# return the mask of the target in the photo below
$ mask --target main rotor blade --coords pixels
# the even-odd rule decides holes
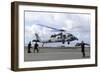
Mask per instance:
[[[40,26],[48,28],[59,31],[64,31],[65,33],[65,30],[61,29],[59,29],[51,27],[41,24],[37,24],[37,25],[41,25]]]

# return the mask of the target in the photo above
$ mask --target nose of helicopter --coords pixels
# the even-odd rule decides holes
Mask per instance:
[[[78,40],[78,38],[74,36],[74,39],[77,40]]]
[[[78,40],[77,36],[76,39],[77,40]]]

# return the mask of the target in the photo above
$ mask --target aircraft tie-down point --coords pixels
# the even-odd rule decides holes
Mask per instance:
[[[51,27],[41,24],[37,24],[37,25],[48,28],[54,30],[58,31],[60,33],[56,34],[52,34],[50,37],[50,39],[46,40],[44,40],[40,39],[40,38],[38,34],[39,33],[35,33],[36,39],[32,40],[32,42],[38,42],[43,43],[42,46],[43,48],[43,45],[47,43],[51,43],[62,42],[62,44],[65,44],[66,41],[69,45],[70,43],[71,42],[79,39],[72,34],[70,33],[66,33],[65,34],[66,30],[54,28],[55,27]]]

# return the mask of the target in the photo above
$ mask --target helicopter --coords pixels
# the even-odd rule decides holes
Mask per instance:
[[[49,39],[45,41],[46,40],[41,40],[38,34],[39,33],[35,33],[36,39],[32,40],[32,42],[38,42],[43,43],[42,46],[43,48],[44,44],[49,43],[50,43],[62,42],[62,44],[65,44],[66,41],[69,45],[70,43],[71,42],[77,40],[78,40],[78,38],[74,36],[74,35],[70,33],[66,33],[67,31],[62,29],[58,29],[53,27],[51,27],[41,24],[36,24],[39,26],[45,27],[56,31],[60,33],[54,34],[53,33],[50,37],[50,39]]]

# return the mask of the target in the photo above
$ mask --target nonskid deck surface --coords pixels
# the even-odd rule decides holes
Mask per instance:
[[[27,53],[27,48],[24,49],[24,61],[42,61],[55,60],[67,60],[74,59],[78,59],[90,58],[90,48],[88,47],[85,48],[85,51],[86,57],[83,58],[82,55],[81,48],[79,47],[60,47],[62,48],[52,47],[53,48],[49,47],[43,47],[45,48],[41,47],[39,49],[39,53],[35,53],[33,52],[33,48],[31,48],[31,53]]]

